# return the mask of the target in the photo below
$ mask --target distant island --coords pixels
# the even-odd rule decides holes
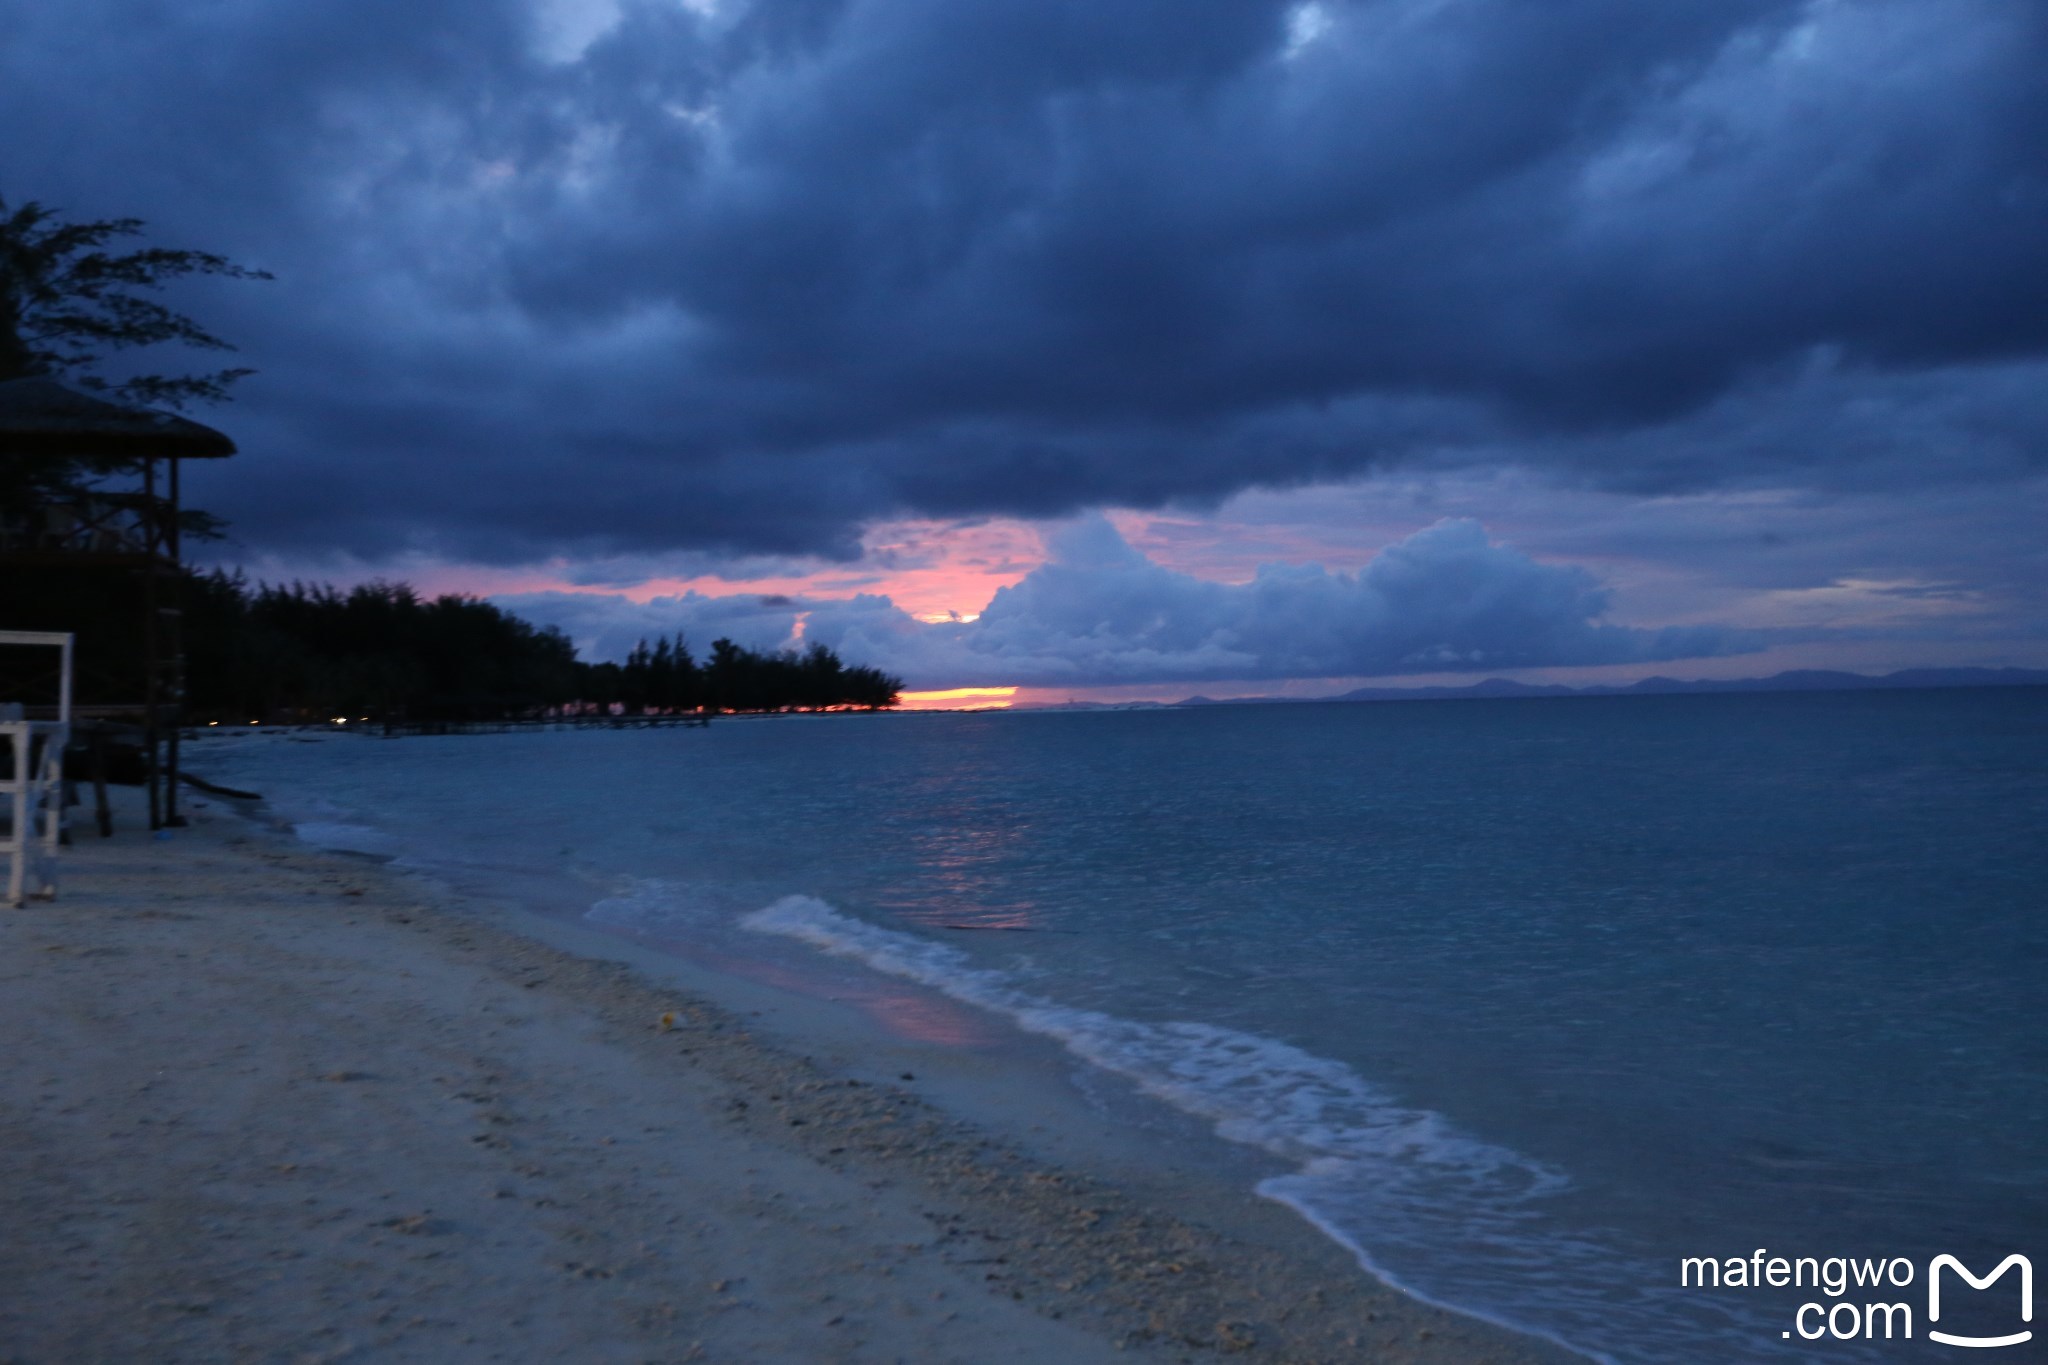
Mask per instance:
[[[1832,670],[1792,670],[1760,678],[1725,680],[1683,680],[1657,676],[1624,685],[1594,685],[1528,684],[1497,677],[1462,686],[1364,687],[1337,694],[1308,697],[1261,695],[1220,699],[1197,695],[1174,702],[1131,702],[1111,703],[1079,701],[1014,707],[1018,710],[1128,710],[1253,704],[1505,699],[1731,693],[1826,692],[1984,687],[2048,686],[2048,670],[1964,667],[1907,669],[1880,676]]]

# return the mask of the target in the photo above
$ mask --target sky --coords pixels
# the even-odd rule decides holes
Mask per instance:
[[[0,199],[147,221],[151,243],[219,251],[275,280],[186,282],[169,299],[236,344],[257,373],[204,417],[244,452],[192,474],[188,497],[233,523],[215,558],[268,578],[389,579],[484,595],[611,658],[655,633],[773,648],[818,641],[930,691],[976,687],[1019,700],[1331,693],[1362,683],[1760,676],[1790,667],[2048,666],[2048,4],[2034,0],[665,0],[0,0]]]

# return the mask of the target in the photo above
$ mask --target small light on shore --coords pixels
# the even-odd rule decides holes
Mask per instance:
[[[334,717],[332,719],[334,724],[340,725],[344,725],[348,723],[348,718],[344,717]]]
[[[219,722],[217,720],[213,721],[209,721],[208,724],[210,726],[218,726]]]

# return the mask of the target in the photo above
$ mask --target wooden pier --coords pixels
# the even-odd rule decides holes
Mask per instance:
[[[707,712],[663,714],[599,714],[484,720],[391,720],[341,727],[388,737],[489,734],[586,729],[612,729],[708,728],[712,717]]]

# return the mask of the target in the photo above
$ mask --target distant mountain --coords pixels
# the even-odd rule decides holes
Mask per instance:
[[[1023,703],[1005,709],[1020,711],[1126,711],[1160,709],[1175,705],[1206,704],[1219,704],[1206,699],[1192,699],[1177,703],[1168,703],[1152,701],[1101,702],[1071,699],[1060,703]]]
[[[1627,685],[1595,685],[1577,688],[1555,684],[1532,685],[1495,677],[1465,686],[1368,687],[1323,697],[1249,697],[1221,700],[1198,696],[1174,704],[1181,707],[1266,702],[1300,702],[1493,699],[1568,696],[1607,696],[1729,693],[1849,691],[1971,687],[2048,686],[2048,670],[2009,668],[1917,668],[1879,676],[1824,670],[1794,670],[1754,679],[1688,681],[1655,676]]]

